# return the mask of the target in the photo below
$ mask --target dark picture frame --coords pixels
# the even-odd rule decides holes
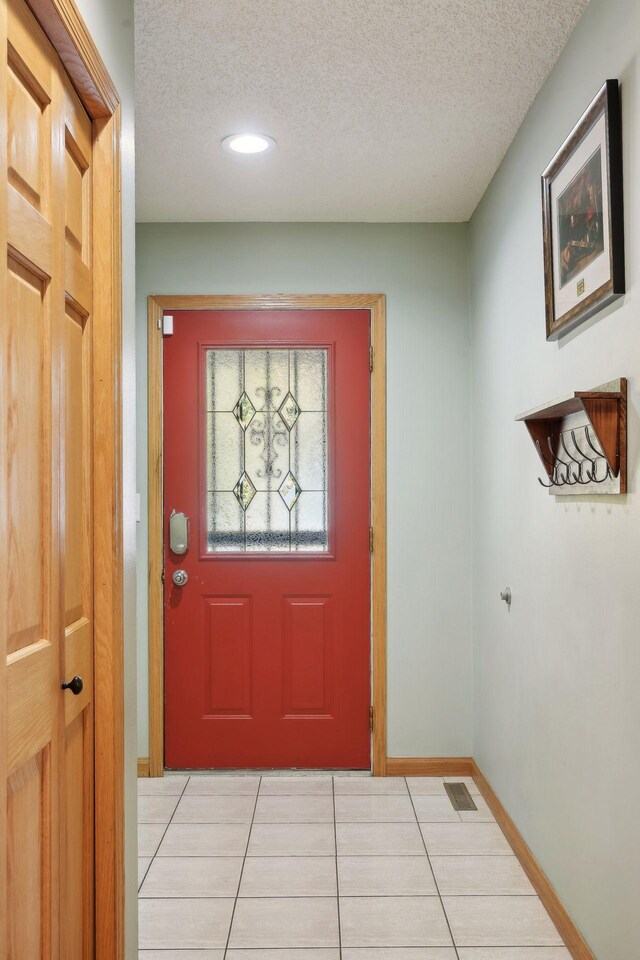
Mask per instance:
[[[625,292],[622,145],[622,128],[619,85],[617,80],[608,78],[542,175],[542,203],[546,328],[547,340],[554,340],[578,326]]]

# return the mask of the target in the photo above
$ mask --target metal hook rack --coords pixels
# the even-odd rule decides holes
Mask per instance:
[[[525,423],[545,471],[545,478],[537,481],[553,495],[622,494],[627,492],[627,382],[624,377],[590,391],[575,393],[520,415],[517,420]]]
[[[568,430],[574,450],[581,456],[576,458],[567,445],[564,432],[559,433],[559,443],[569,462],[561,459],[559,455],[553,453],[552,437],[547,437],[547,442],[553,458],[551,461],[540,448],[540,442],[536,439],[535,444],[539,454],[545,465],[552,467],[552,473],[547,475],[548,483],[538,477],[538,482],[545,488],[580,485],[585,486],[591,483],[598,484],[617,479],[612,472],[603,451],[597,449],[590,436],[589,426],[585,424],[581,429],[584,433],[587,444],[594,453],[596,457],[589,457],[582,449],[579,443],[574,429]],[[604,464],[604,475],[599,478],[598,473],[600,463]]]

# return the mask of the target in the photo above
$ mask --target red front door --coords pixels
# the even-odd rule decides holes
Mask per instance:
[[[370,433],[369,312],[365,310],[255,310],[174,312],[174,333],[164,337],[165,696],[165,763],[168,768],[370,768]]]

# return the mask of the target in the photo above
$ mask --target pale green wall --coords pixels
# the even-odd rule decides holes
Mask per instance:
[[[640,242],[640,5],[637,0],[592,0],[526,119],[469,227],[473,390],[473,436],[475,755],[599,960],[637,960],[640,955],[640,831],[637,799],[640,794],[640,524],[639,463],[640,311],[638,301]],[[628,292],[623,301],[559,343],[545,343],[539,175],[607,77],[619,78],[622,87]],[[630,378],[629,442],[630,494],[617,498],[552,498],[538,485],[539,462],[523,424],[513,422],[517,413],[576,389],[587,389],[622,375]],[[497,594],[508,584],[514,591],[510,614]]]
[[[388,310],[388,571],[389,751],[392,756],[469,755],[471,743],[469,404],[469,348],[465,225],[334,224],[145,224],[137,225],[138,412],[138,473],[143,515],[138,531],[139,753],[147,756],[147,747],[146,491],[146,296],[161,293],[386,293]]]
[[[127,960],[134,960],[137,956],[137,880],[136,721],[136,569],[135,552],[136,520],[135,497],[136,484],[135,441],[135,232],[134,97],[133,0],[75,0],[117,88],[122,103],[122,142],[123,318],[122,382],[124,415],[123,422],[123,504],[125,671],[124,675],[125,721],[125,823],[126,888],[125,927]]]

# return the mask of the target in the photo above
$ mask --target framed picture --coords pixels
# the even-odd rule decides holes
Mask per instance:
[[[624,247],[621,114],[618,81],[610,78],[604,85],[542,175],[542,190],[546,323],[547,340],[553,340],[572,329],[624,293]]]

